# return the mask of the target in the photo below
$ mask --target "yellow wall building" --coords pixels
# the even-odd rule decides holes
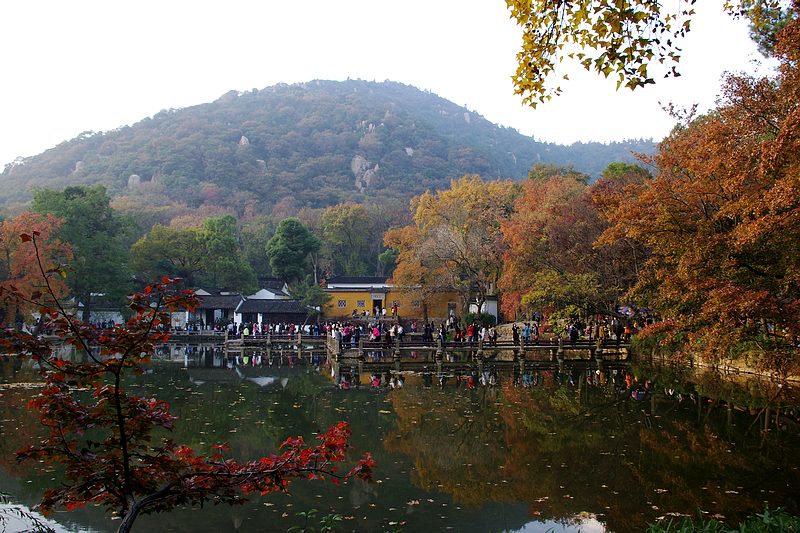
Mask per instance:
[[[418,298],[387,283],[387,277],[356,277],[338,276],[329,280],[325,291],[331,296],[331,300],[322,308],[324,318],[344,318],[353,316],[353,311],[362,316],[367,310],[370,317],[375,316],[375,310],[386,309],[386,316],[392,316],[393,305],[397,305],[398,315],[402,318],[423,318],[423,304]],[[461,309],[458,295],[454,291],[434,295],[427,300],[428,319],[445,319],[451,314],[458,315]]]

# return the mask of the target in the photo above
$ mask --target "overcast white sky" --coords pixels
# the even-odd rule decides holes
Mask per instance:
[[[753,61],[760,58],[742,23],[733,21],[721,12],[721,1],[696,3],[700,16],[684,46],[683,76],[642,90],[615,92],[613,82],[580,72],[572,74],[563,96],[535,110],[524,107],[510,84],[520,37],[502,0],[386,0],[214,1],[3,0],[0,4],[2,67],[0,87],[0,167],[18,156],[31,156],[87,130],[102,131],[133,123],[166,108],[179,108],[211,101],[231,89],[242,90],[320,79],[393,80],[423,88],[537,139],[565,143],[646,137],[663,138],[674,122],[662,111],[659,101],[685,106],[698,102],[703,110],[713,105],[723,71],[754,71]]]

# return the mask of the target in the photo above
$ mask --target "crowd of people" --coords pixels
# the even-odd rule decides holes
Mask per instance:
[[[612,317],[597,316],[586,320],[578,319],[563,321],[555,321],[551,324],[535,320],[512,325],[512,337],[514,345],[525,344],[532,344],[539,340],[543,332],[548,332],[551,339],[563,339],[573,343],[579,340],[611,340],[619,342],[629,342],[634,334],[647,324],[652,323],[652,319],[622,319],[616,316]]]
[[[226,327],[229,336],[238,336],[242,335],[247,336],[284,335],[292,336],[299,333],[304,335],[319,336],[325,333],[324,325],[317,323],[296,324],[292,323],[280,322],[282,323],[230,323]]]
[[[360,339],[372,343],[379,342],[386,346],[392,346],[398,341],[402,341],[407,334],[420,334],[422,342],[461,343],[482,343],[489,346],[497,345],[498,339],[502,336],[501,328],[491,324],[482,324],[475,320],[466,323],[454,316],[438,321],[426,321],[411,319],[401,320],[395,316],[390,319],[379,313],[377,318],[359,315],[349,320],[318,322],[304,324],[284,323],[231,323],[214,328],[227,330],[229,336],[292,335],[330,336],[336,339],[342,348],[358,346]],[[547,321],[540,315],[535,315],[528,321],[514,322],[510,329],[511,339],[514,345],[529,345],[541,340],[563,339],[572,343],[582,340],[604,339],[628,342],[637,331],[649,323],[647,319],[628,319],[617,317],[596,316],[586,319]],[[187,325],[187,329],[201,326]]]

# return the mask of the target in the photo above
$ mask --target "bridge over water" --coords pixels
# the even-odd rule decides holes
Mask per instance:
[[[254,335],[223,339],[225,353],[259,353],[270,357],[276,354],[292,353],[301,358],[324,354],[337,379],[341,372],[360,375],[365,373],[410,372],[462,373],[476,371],[480,373],[489,368],[524,372],[534,370],[559,370],[563,372],[565,368],[598,369],[627,367],[631,360],[630,343],[608,339],[568,341],[558,339],[516,344],[510,341],[491,343],[479,342],[448,342],[423,340],[421,335],[406,335],[404,339],[392,343],[367,341],[363,336],[357,341],[343,343],[330,336],[296,335]]]

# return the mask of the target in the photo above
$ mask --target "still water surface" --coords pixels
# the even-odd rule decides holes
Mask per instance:
[[[749,513],[780,505],[797,514],[800,491],[798,403],[791,387],[712,374],[687,374],[668,369],[632,369],[638,379],[632,395],[623,377],[589,372],[563,376],[543,373],[532,388],[514,384],[511,376],[499,376],[498,386],[471,390],[454,379],[430,387],[420,376],[408,376],[402,389],[363,387],[344,391],[334,388],[326,372],[305,364],[231,368],[202,350],[155,364],[152,373],[137,379],[134,388],[167,400],[178,417],[174,438],[199,450],[228,441],[241,459],[269,454],[288,436],[303,435],[307,440],[342,419],[351,422],[355,458],[365,451],[372,452],[378,464],[375,483],[349,482],[340,487],[318,481],[293,485],[290,495],[269,495],[239,507],[217,506],[140,518],[136,531],[283,531],[302,522],[297,513],[316,508],[320,517],[334,512],[343,516],[341,531],[585,531],[639,531],[660,517],[701,512],[724,515],[732,523]],[[0,391],[0,493],[11,494],[11,504],[34,505],[44,488],[57,482],[54,475],[14,461],[14,452],[32,441],[39,430],[37,418],[24,407],[36,390],[33,372],[3,361]],[[53,515],[54,527],[63,531],[113,531],[117,524],[100,510],[90,508]],[[15,527],[7,517],[7,531]]]

